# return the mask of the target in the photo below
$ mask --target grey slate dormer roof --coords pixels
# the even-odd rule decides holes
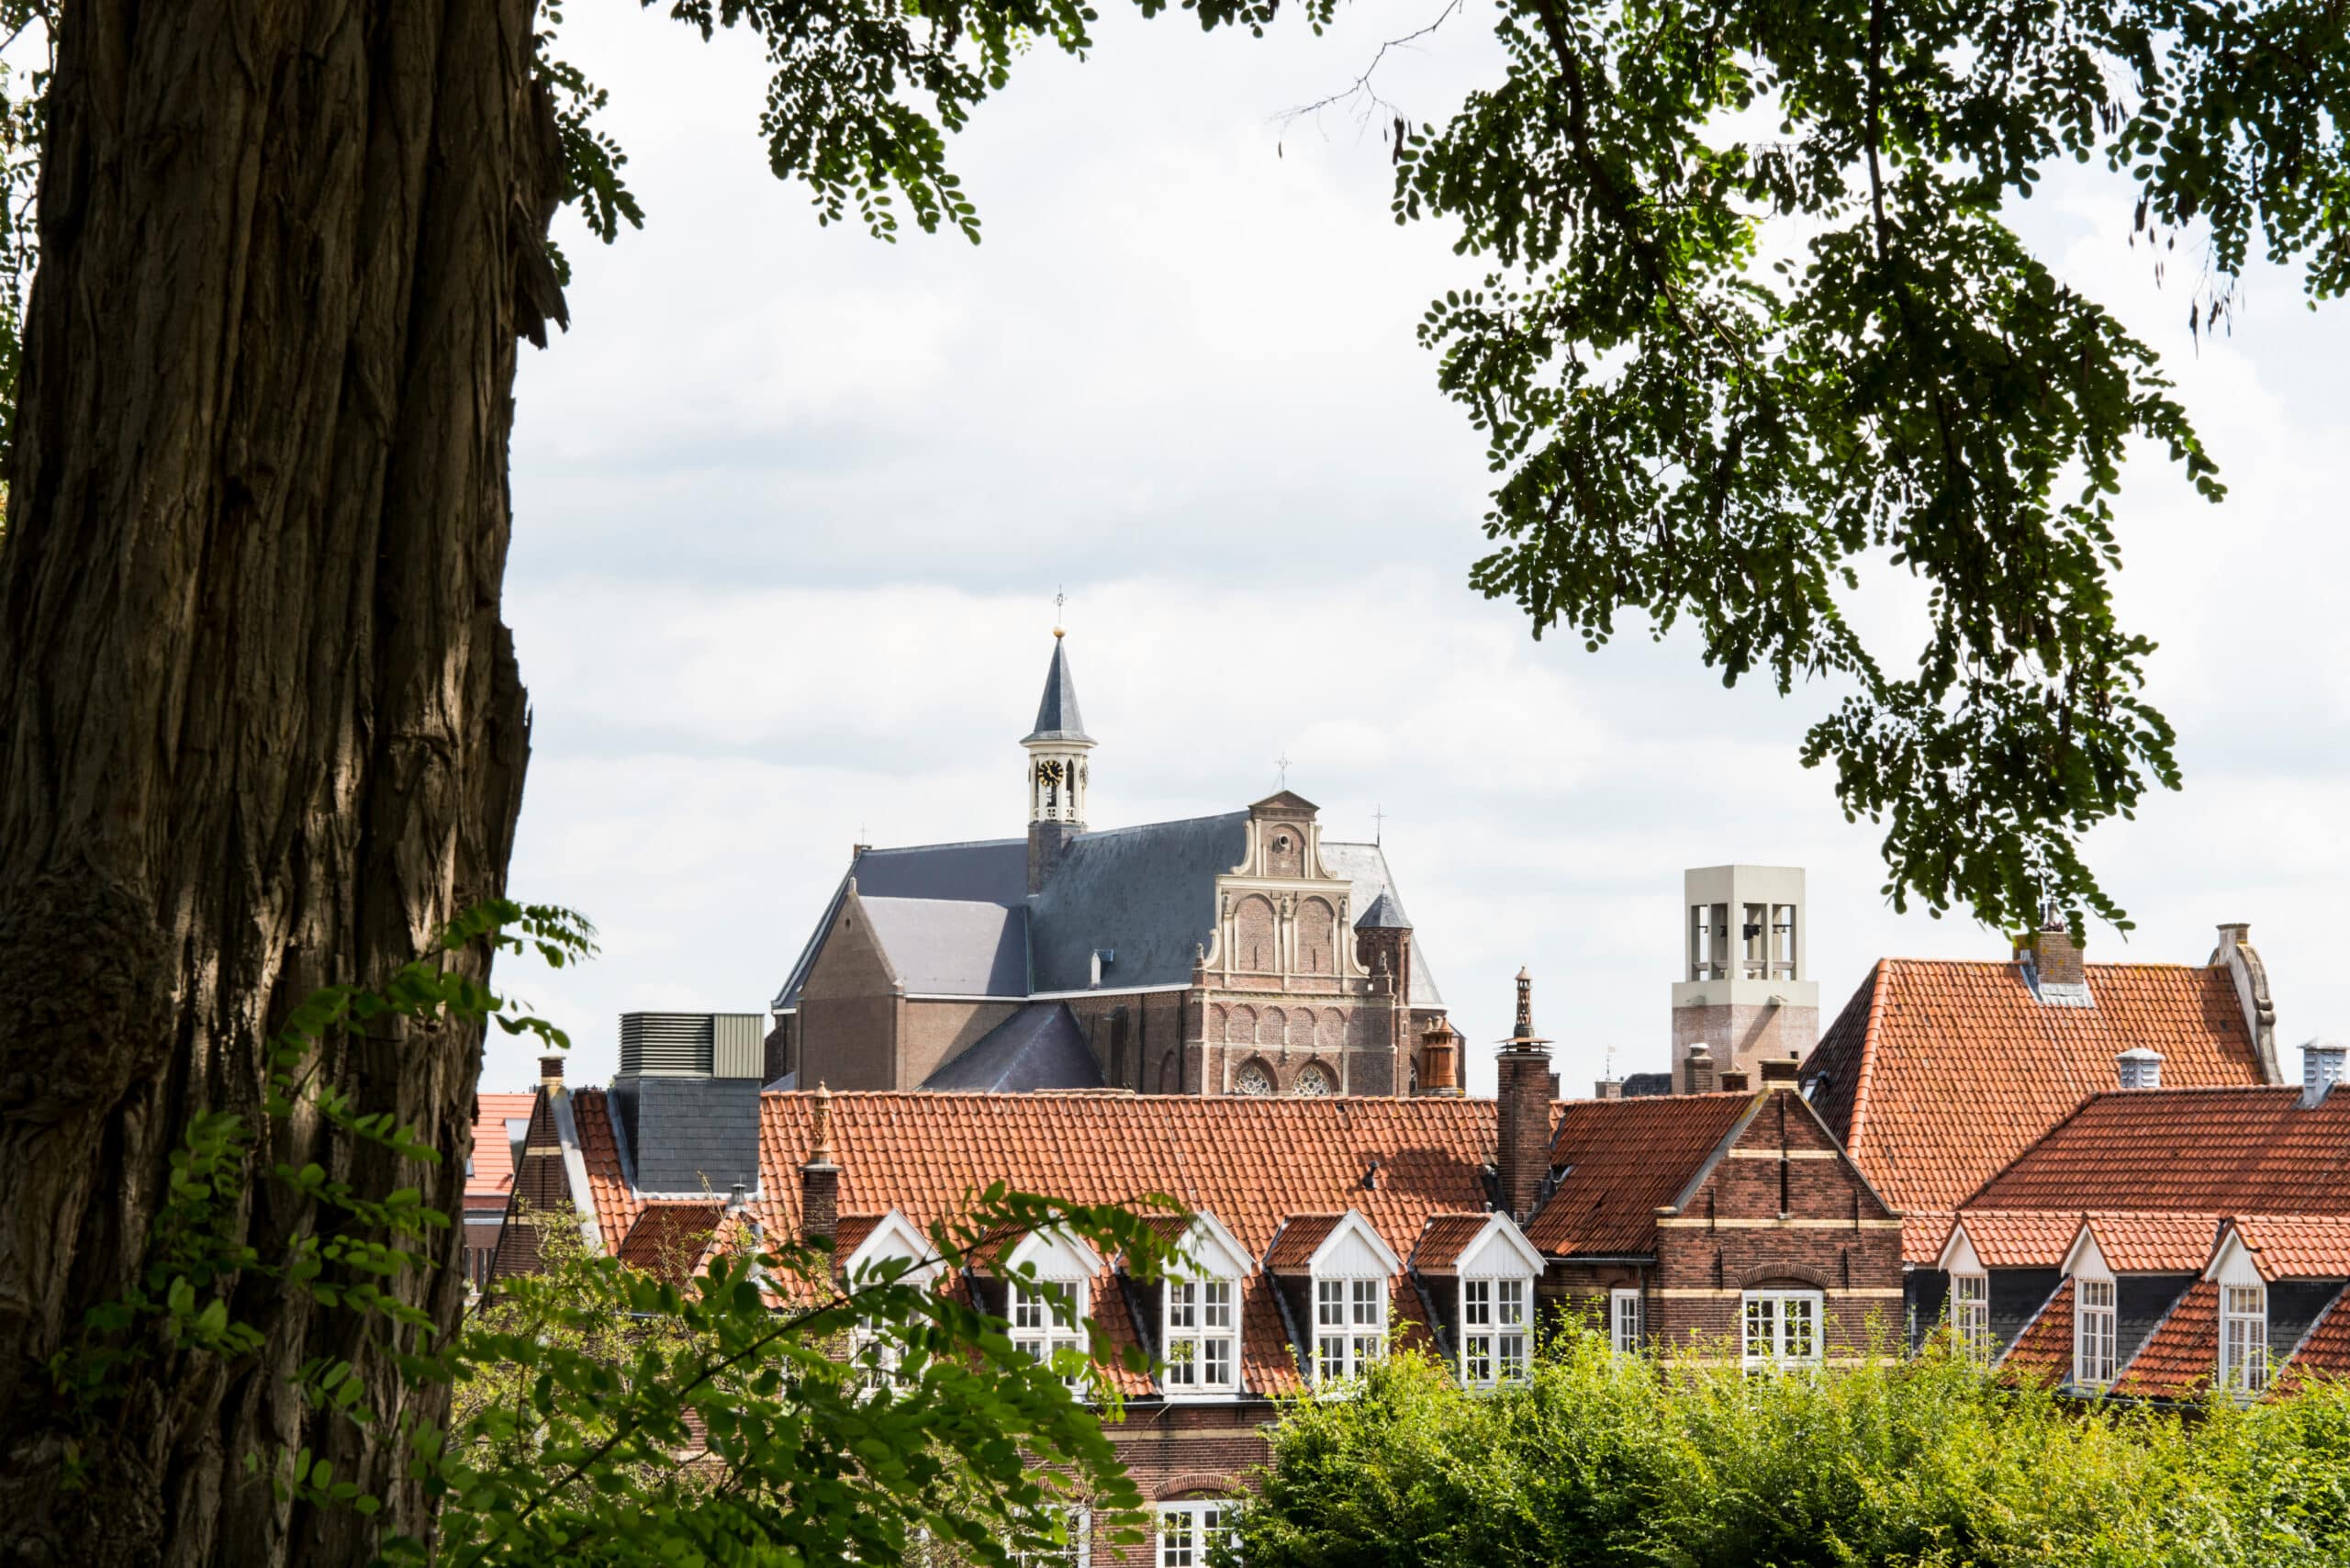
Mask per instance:
[[[1057,635],[1054,650],[1034,730],[1024,739],[1024,743],[1052,740],[1092,741],[1084,732],[1067,655],[1065,640]]]
[[[1408,929],[1413,924],[1392,889],[1382,889],[1355,924],[1356,930]]]
[[[1030,1002],[939,1069],[920,1086],[923,1090],[1013,1092],[1104,1087],[1100,1070],[1069,1006],[1063,1002]]]

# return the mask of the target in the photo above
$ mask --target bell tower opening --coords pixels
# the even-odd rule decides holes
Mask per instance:
[[[1090,772],[1088,754],[1097,743],[1084,732],[1068,658],[1065,628],[1055,626],[1053,653],[1034,729],[1020,743],[1027,754],[1026,775],[1029,834],[1028,891],[1040,892],[1071,838],[1084,831]]]

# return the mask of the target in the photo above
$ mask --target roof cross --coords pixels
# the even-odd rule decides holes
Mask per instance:
[[[1284,748],[1282,755],[1277,758],[1277,767],[1279,770],[1279,787],[1286,789],[1286,771],[1291,764]]]
[[[1385,817],[1382,805],[1375,805],[1374,813],[1374,846],[1383,846],[1383,823]]]

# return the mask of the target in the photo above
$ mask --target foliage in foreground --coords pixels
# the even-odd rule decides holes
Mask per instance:
[[[1515,1565],[1666,1564],[1685,1568],[1910,1565],[2292,1568],[2350,1562],[2350,1387],[2333,1383],[2244,1409],[2226,1404],[2187,1416],[2121,1407],[2085,1407],[2042,1391],[2002,1388],[1969,1362],[1937,1354],[1803,1376],[1749,1377],[1731,1369],[1671,1369],[1613,1354],[1601,1336],[1571,1330],[1539,1357],[1530,1386],[1496,1394],[1464,1394],[1428,1359],[1403,1354],[1373,1372],[1353,1400],[1298,1404],[1279,1425],[1263,1501],[1241,1518],[1250,1568],[1511,1568]]]

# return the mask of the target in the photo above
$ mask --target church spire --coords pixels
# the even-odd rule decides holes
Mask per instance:
[[[1039,892],[1073,836],[1084,831],[1090,770],[1087,755],[1097,743],[1085,733],[1070,673],[1064,630],[1057,624],[1052,657],[1034,730],[1020,742],[1028,754],[1026,769],[1029,801],[1029,891]]]
[[[1068,658],[1064,629],[1056,626],[1053,653],[1034,729],[1021,743],[1031,747],[1041,742],[1073,743],[1088,746],[1095,743],[1084,732]]]

